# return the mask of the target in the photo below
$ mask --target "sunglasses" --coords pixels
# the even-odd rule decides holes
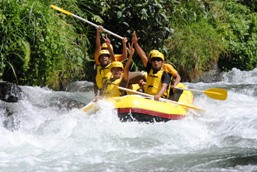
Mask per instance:
[[[162,59],[157,57],[152,57],[154,58],[151,58],[152,63],[153,62],[158,61],[156,62],[162,61]]]

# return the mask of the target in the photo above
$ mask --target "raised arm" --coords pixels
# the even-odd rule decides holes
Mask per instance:
[[[98,62],[98,55],[101,49],[101,39],[100,41],[101,37],[100,35],[103,30],[103,27],[99,25],[97,29],[96,36],[96,44],[94,56],[96,62]]]
[[[126,42],[127,44],[127,39],[125,36],[122,40],[123,45],[122,56],[122,61],[124,61],[127,57],[127,49]]]
[[[110,54],[110,56],[111,62],[115,61],[114,52],[112,48],[111,49],[111,44],[110,40],[107,35],[104,37],[103,38],[104,40],[107,45],[108,50]]]
[[[133,42],[130,46],[130,44],[128,44],[129,46],[129,50],[128,48],[129,54],[129,55],[128,59],[124,68],[124,72],[123,77],[125,81],[128,81],[129,71],[130,66],[132,61],[133,53],[134,55],[135,49],[133,47]]]
[[[132,41],[137,52],[141,59],[144,66],[145,67],[147,66],[148,60],[147,56],[143,49],[139,46],[138,41],[140,38],[138,38],[135,31],[134,31],[132,35]]]

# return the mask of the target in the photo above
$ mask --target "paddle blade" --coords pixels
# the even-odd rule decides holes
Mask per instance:
[[[206,90],[204,90],[204,95],[205,93],[208,97],[219,100],[226,100],[227,98],[227,90],[219,88],[210,88]]]
[[[60,8],[54,5],[51,5],[51,9],[52,8],[63,13],[68,15],[72,15],[72,13],[63,9]]]

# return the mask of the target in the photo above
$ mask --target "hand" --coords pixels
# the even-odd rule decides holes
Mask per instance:
[[[135,46],[137,44],[139,39],[140,39],[140,37],[138,38],[135,31],[132,33],[132,41]]]
[[[123,37],[122,42],[124,43],[122,44],[126,44],[128,40],[126,37]]]
[[[102,37],[108,46],[109,45],[111,44],[109,37],[108,39],[108,35],[105,35],[105,38],[104,36]]]
[[[133,55],[135,51],[135,49],[133,47],[133,43],[130,44],[129,42],[128,47],[129,45],[128,52],[129,54]]]
[[[103,32],[103,26],[99,25],[97,28],[97,30],[99,33]]]
[[[155,101],[159,101],[160,97],[158,94],[156,95],[154,95],[154,99]]]

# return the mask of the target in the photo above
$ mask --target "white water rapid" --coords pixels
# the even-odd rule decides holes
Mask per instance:
[[[228,97],[226,101],[220,101],[209,98],[203,94],[195,93],[194,105],[206,109],[206,112],[190,110],[187,117],[181,120],[171,121],[164,123],[154,123],[120,122],[114,109],[109,103],[101,102],[101,110],[93,114],[88,114],[77,108],[67,108],[72,104],[68,100],[80,101],[86,104],[92,100],[94,94],[90,91],[81,92],[76,89],[72,91],[58,92],[46,88],[21,86],[25,97],[17,103],[7,103],[0,100],[0,172],[61,172],[82,171],[97,172],[101,171],[110,172],[123,171],[127,172],[136,171],[180,171],[214,172],[223,171],[229,172],[246,171],[257,171],[257,69],[250,71],[242,71],[235,69],[222,75],[222,81],[211,83],[185,83],[189,88],[202,90],[214,87],[224,88],[228,90]]]

